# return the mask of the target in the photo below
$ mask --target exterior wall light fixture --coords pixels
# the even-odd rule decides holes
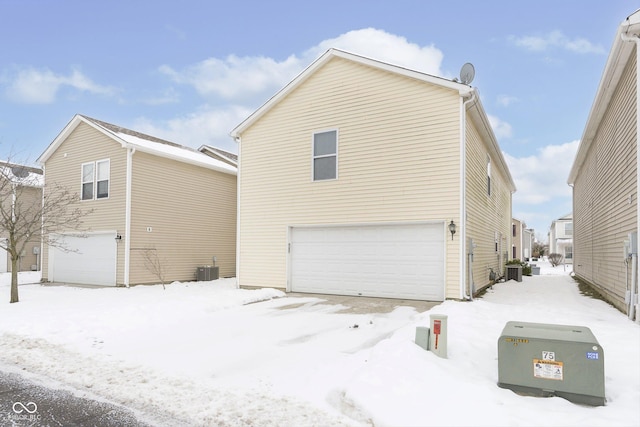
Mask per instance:
[[[453,220],[451,220],[450,225],[449,223],[448,228],[451,234],[453,240],[454,235],[456,232],[457,227]]]

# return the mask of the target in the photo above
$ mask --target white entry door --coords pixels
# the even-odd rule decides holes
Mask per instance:
[[[49,247],[49,263],[48,267],[49,281],[68,283],[93,285],[116,286],[116,270],[117,244],[115,238],[116,232],[105,232],[103,233],[92,233],[84,237],[69,235],[60,235],[55,237],[62,240],[69,252],[57,247]]]
[[[444,300],[445,232],[444,222],[433,223],[348,226],[297,227],[291,228],[290,265],[291,290],[297,292],[320,293],[438,301]]]

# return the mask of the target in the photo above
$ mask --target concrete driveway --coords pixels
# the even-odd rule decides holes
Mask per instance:
[[[372,313],[387,313],[391,312],[398,307],[402,306],[415,308],[419,312],[424,312],[441,303],[439,302],[412,300],[354,296],[335,295],[302,293],[288,292],[287,297],[312,298],[317,298],[325,301],[320,301],[316,304],[341,305],[346,308],[338,311],[340,313],[365,314]],[[294,305],[281,307],[284,308],[294,308]]]

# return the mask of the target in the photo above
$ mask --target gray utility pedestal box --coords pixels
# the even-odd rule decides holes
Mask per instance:
[[[522,266],[520,265],[507,265],[506,268],[506,281],[508,281],[512,279],[517,281],[518,282],[522,282]]]
[[[217,280],[219,277],[219,267],[204,266],[197,268],[197,281],[206,281]]]
[[[604,351],[588,327],[518,322],[511,321],[506,324],[498,341],[498,386],[510,389],[518,393],[539,396],[559,396],[575,403],[597,406],[603,406],[605,402],[604,373]]]

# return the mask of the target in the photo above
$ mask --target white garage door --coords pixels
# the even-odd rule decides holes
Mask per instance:
[[[291,291],[298,292],[337,294],[440,301],[444,300],[444,223],[430,223],[424,224],[379,225],[362,226],[292,227],[291,232],[290,265]]]
[[[72,251],[66,252],[56,247],[49,247],[49,280],[53,282],[110,286],[116,286],[116,263],[117,245],[114,232],[107,233],[93,233],[83,237],[64,235],[60,238],[65,242],[66,247]]]

